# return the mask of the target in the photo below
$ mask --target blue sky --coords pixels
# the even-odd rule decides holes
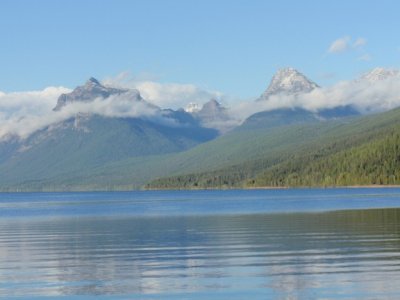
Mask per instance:
[[[55,0],[43,1],[0,0],[0,35],[1,39],[0,72],[0,92],[38,90],[50,86],[75,87],[91,76],[101,79],[127,72],[138,78],[153,80],[163,83],[190,83],[205,89],[216,90],[229,95],[244,98],[258,96],[266,87],[273,73],[280,67],[294,66],[322,86],[352,78],[376,66],[400,68],[400,62],[400,1],[289,1],[159,0],[128,1],[116,0]]]

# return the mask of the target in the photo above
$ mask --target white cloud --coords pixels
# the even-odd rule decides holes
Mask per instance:
[[[359,48],[365,46],[367,44],[367,40],[364,38],[360,37],[358,38],[354,41],[353,46],[355,48]]]
[[[71,91],[62,87],[50,87],[40,91],[36,91],[13,93],[6,93],[0,92],[0,138],[13,133],[23,138],[28,136],[33,132],[72,117],[79,113],[90,114],[97,114],[110,117],[145,117],[172,126],[178,126],[171,119],[164,115],[160,109],[139,99],[137,92],[133,91],[125,94],[112,96],[106,99],[96,99],[91,102],[78,102],[67,105],[61,111],[53,112],[53,108],[59,95]],[[239,123],[252,114],[262,111],[280,108],[291,108],[298,107],[313,111],[347,105],[352,105],[363,113],[378,112],[387,110],[400,106],[400,75],[373,82],[365,80],[342,81],[330,87],[316,89],[307,94],[289,96],[285,95],[278,95],[272,96],[266,101],[260,101],[256,102],[252,99],[228,106],[228,112],[232,118],[227,118],[227,124],[217,124],[221,127],[229,128]],[[153,99],[153,102],[165,108],[165,103],[174,104],[185,104],[193,101],[204,102],[209,100],[209,96],[214,93],[202,90],[193,85],[171,84],[164,84],[147,81],[143,81],[134,85],[143,89],[142,97]]]
[[[55,105],[57,99],[60,94],[69,92],[69,89],[62,87],[49,87],[41,91],[16,92],[12,93],[0,93],[0,137],[1,137],[9,133],[15,133],[15,129],[21,126],[21,131],[29,131],[31,132],[41,127],[34,124],[47,123],[46,119],[49,113],[51,113],[52,109]]]
[[[347,36],[340,38],[333,41],[328,50],[329,53],[338,53],[346,51],[349,47],[349,44],[351,40],[351,38],[350,36]]]
[[[138,99],[138,93],[134,90],[130,92],[119,95],[111,96],[105,99],[99,98],[89,102],[78,102],[70,103],[61,110],[56,112],[52,110],[56,103],[57,99],[61,93],[69,92],[69,89],[61,88],[47,88],[43,91],[20,93],[0,94],[0,139],[5,138],[10,135],[16,135],[22,138],[26,138],[32,133],[53,124],[61,122],[75,116],[79,113],[84,114],[96,114],[108,117],[139,117],[150,118],[158,122],[171,126],[176,126],[173,120],[164,115],[162,111],[157,107],[146,102]]]
[[[220,98],[222,94],[218,92],[211,92],[200,88],[194,85],[190,84],[179,84],[169,83],[165,84],[154,82],[147,81],[145,82],[140,82],[136,84],[136,88],[140,91],[144,98],[153,103],[159,106],[171,108],[177,108],[184,107],[190,102],[200,103],[204,103],[208,101],[213,98]]]
[[[340,106],[352,105],[362,113],[382,112],[400,106],[400,76],[394,76],[387,79],[374,82],[363,80],[342,81],[331,87],[321,88],[316,89],[307,94],[295,95],[275,95],[270,97],[267,101],[249,102],[242,102],[230,109],[231,113],[239,120],[243,120],[253,114],[262,111],[267,111],[282,108],[303,108],[314,112],[324,109]]]
[[[195,102],[202,104],[213,98],[220,98],[222,93],[202,89],[192,84],[160,83],[140,78],[132,79],[128,73],[122,73],[114,78],[110,78],[104,81],[105,84],[133,89],[138,89],[142,97],[150,103],[137,101],[137,95],[134,91],[126,94],[110,97],[106,99],[98,99],[89,103],[73,103],[66,106],[60,111],[56,112],[52,111],[56,104],[58,97],[63,93],[67,93],[72,90],[62,87],[49,87],[41,91],[35,91],[12,93],[4,93],[0,91],[0,139],[11,134],[24,138],[36,131],[52,124],[60,122],[72,117],[79,113],[92,113],[110,117],[148,117],[158,122],[173,126],[177,125],[157,108],[148,104],[151,103],[162,108],[170,108],[177,109],[185,106],[190,102]]]
[[[353,41],[352,37],[350,36],[345,36],[340,38],[339,38],[332,42],[328,50],[328,53],[334,54],[341,53],[348,51],[352,49],[356,50],[357,49],[361,49],[367,44],[367,40],[363,37],[359,37]]]
[[[202,104],[213,98],[217,98],[218,99],[222,97],[222,93],[215,91],[211,91],[204,89],[192,84],[162,83],[154,81],[137,79],[138,78],[132,78],[130,74],[126,72],[124,72],[113,78],[109,78],[104,81],[105,84],[127,88],[135,89],[139,90],[144,99],[160,107],[176,109],[186,107],[188,103],[193,102]]]
[[[67,88],[61,87],[48,87],[41,91],[34,91],[20,92],[6,93],[0,92],[0,111],[8,117],[23,117],[27,115],[41,115],[45,112],[49,111],[53,108],[55,104],[57,99],[61,93],[67,93],[71,91]]]

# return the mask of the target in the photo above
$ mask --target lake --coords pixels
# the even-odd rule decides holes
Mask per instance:
[[[400,188],[372,189],[316,189],[197,191],[164,191],[89,193],[0,193],[0,298],[13,299],[42,299],[46,297],[66,299],[329,299],[400,299]]]

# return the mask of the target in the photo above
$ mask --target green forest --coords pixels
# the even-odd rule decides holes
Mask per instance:
[[[319,138],[300,147],[296,150],[285,153],[278,157],[267,156],[263,159],[251,160],[237,165],[208,172],[193,173],[155,179],[145,186],[150,189],[227,188],[290,187],[321,187],[367,185],[400,185],[400,127],[398,120],[399,111],[395,110],[386,114],[361,118],[335,128],[332,132],[328,132]]]
[[[327,155],[322,155],[317,151],[308,155],[294,157],[267,170],[253,179],[248,181],[246,185],[253,186],[339,186],[364,185],[393,185],[400,184],[400,129],[390,133],[383,138],[331,154]]]

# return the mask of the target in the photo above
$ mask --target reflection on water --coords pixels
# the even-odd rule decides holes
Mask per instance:
[[[394,299],[400,296],[400,213],[400,209],[372,209],[317,213],[186,216],[162,217],[95,217],[75,218],[71,217],[18,219],[0,220],[0,296],[55,296],[82,297],[94,295],[102,295],[107,298],[135,299],[242,299],[246,297],[262,299]]]

